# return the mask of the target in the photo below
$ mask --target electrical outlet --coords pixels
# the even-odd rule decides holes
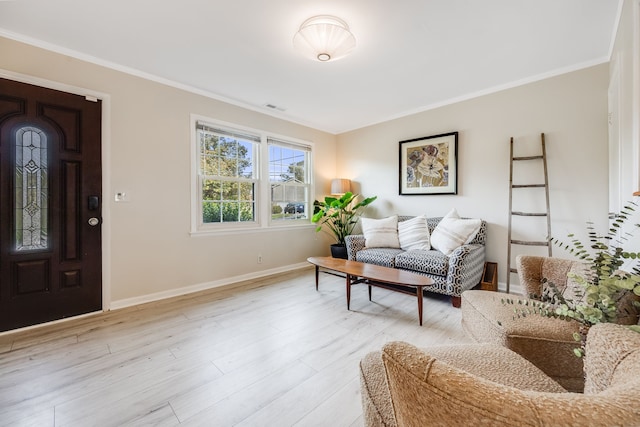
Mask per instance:
[[[262,263],[263,259],[262,260],[262,256],[260,253],[257,257],[257,263],[260,264]]]

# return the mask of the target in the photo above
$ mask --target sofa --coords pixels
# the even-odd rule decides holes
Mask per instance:
[[[519,354],[499,345],[485,344],[471,344],[434,347],[422,350],[403,342],[387,343],[380,352],[369,353],[359,362],[364,424],[370,427],[423,426],[640,426],[640,376],[636,374],[640,369],[640,334],[620,325],[604,323],[593,326],[587,335],[585,368],[586,380],[584,393],[570,393]]]
[[[469,290],[462,294],[462,326],[468,336],[478,343],[489,343],[504,346],[523,356],[566,389],[573,392],[582,392],[584,386],[583,367],[583,360],[574,355],[573,349],[579,346],[573,336],[579,332],[580,323],[535,315],[527,316],[526,319],[514,317],[513,306],[502,303],[505,294],[478,290]],[[584,264],[578,261],[547,257],[520,255],[516,258],[516,265],[520,282],[526,295],[543,295],[547,281],[554,283],[566,298],[572,298],[573,287],[578,286],[568,279],[567,274],[585,268]],[[638,322],[637,312],[630,300],[621,309],[617,323],[626,324],[634,324]],[[527,299],[513,294],[511,299]]]
[[[479,284],[482,276],[485,260],[486,222],[478,219],[474,220],[459,217],[453,209],[446,217],[424,217],[428,236],[426,244],[409,246],[403,250],[403,245],[387,244],[381,247],[385,243],[369,244],[374,239],[367,239],[366,233],[347,236],[346,241],[348,259],[382,266],[410,271],[430,277],[435,283],[428,291],[451,296],[452,305],[460,308],[462,292]],[[458,245],[449,241],[448,246],[442,247],[446,249],[446,253],[433,247],[429,239],[435,239],[440,233],[436,232],[436,228],[442,228],[443,222],[449,225],[472,221],[476,222],[475,227],[468,239],[464,240],[465,236],[460,237],[453,229],[453,234],[460,238],[462,243]],[[421,217],[409,216],[397,216],[397,228],[402,229],[405,222],[409,221],[413,222]],[[367,223],[367,218],[362,218],[363,230]],[[393,233],[392,226],[387,229],[388,235]],[[408,236],[410,242],[413,236]],[[402,242],[402,233],[399,238]]]

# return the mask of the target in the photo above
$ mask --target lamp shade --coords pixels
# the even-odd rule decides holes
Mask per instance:
[[[331,183],[331,195],[342,195],[346,193],[351,191],[351,181],[348,179],[333,179]]]
[[[323,62],[332,61],[345,56],[352,51],[356,44],[355,38],[349,30],[348,24],[344,21],[336,17],[325,15],[311,17],[303,22],[299,30],[295,35],[293,39],[293,45],[303,55],[311,59]]]

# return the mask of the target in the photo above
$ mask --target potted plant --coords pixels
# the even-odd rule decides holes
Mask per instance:
[[[640,296],[640,252],[626,251],[621,247],[632,235],[623,231],[625,222],[633,215],[635,203],[630,202],[621,211],[606,234],[602,235],[596,232],[592,222],[587,223],[588,244],[584,244],[572,234],[567,235],[572,240],[568,244],[555,239],[550,239],[557,245],[565,249],[585,263],[584,272],[571,272],[567,274],[579,287],[573,297],[565,297],[553,283],[547,281],[548,287],[544,295],[538,296],[532,295],[532,300],[515,300],[507,298],[503,299],[503,304],[515,304],[514,311],[518,317],[525,317],[530,314],[576,321],[580,324],[580,333],[575,333],[574,338],[582,344],[573,351],[579,357],[584,356],[584,347],[588,330],[594,324],[607,322],[616,323],[619,313],[629,301],[630,291],[636,296]],[[633,324],[630,328],[640,332],[640,326]],[[630,304],[640,307],[638,300],[633,300]],[[630,263],[624,266],[625,271],[620,269],[626,263]]]
[[[322,231],[325,226],[325,231],[330,232],[335,238],[337,242],[331,246],[332,256],[338,258],[347,258],[345,238],[351,234],[359,218],[367,206],[377,199],[377,196],[366,198],[356,203],[355,200],[359,197],[350,192],[348,192],[338,198],[330,196],[325,197],[324,201],[314,201],[314,214],[311,221],[318,224],[316,232]]]

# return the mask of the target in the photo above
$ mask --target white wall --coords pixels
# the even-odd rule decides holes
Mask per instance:
[[[617,213],[630,199],[640,204],[640,197],[632,197],[632,193],[640,191],[640,0],[626,0],[623,5],[610,63],[610,120],[613,154],[618,154],[612,159],[610,171],[611,182],[618,184],[613,186],[610,196],[610,210]],[[630,239],[624,247],[628,250],[640,251],[640,241],[638,229],[631,224],[640,223],[640,212],[637,212],[636,217],[627,222],[627,228],[622,231],[635,233],[635,238]]]
[[[380,197],[368,212],[368,216],[381,217],[395,213],[413,215],[425,213],[429,216],[442,216],[454,206],[462,216],[484,218],[488,223],[487,260],[499,263],[499,281],[505,284],[506,269],[509,180],[509,137],[516,138],[516,155],[533,154],[539,149],[539,136],[542,131],[546,135],[550,187],[550,200],[553,236],[563,238],[570,232],[582,233],[589,219],[604,230],[607,224],[608,177],[607,156],[607,102],[608,64],[585,69],[346,133],[338,136],[338,174],[355,180],[364,195]],[[398,196],[398,169],[399,141],[453,131],[459,131],[458,164],[458,195]],[[541,239],[546,237],[546,227],[543,223],[523,222],[516,224],[514,218],[514,236]],[[522,183],[540,183],[534,169],[524,171]],[[520,199],[521,206],[528,204],[537,198],[534,193]],[[554,255],[561,255],[561,251],[554,249]],[[512,284],[518,281],[513,275]]]
[[[313,226],[297,229],[201,237],[189,237],[190,141],[189,117],[191,113],[315,142],[316,198],[327,192],[329,179],[339,176],[354,179],[357,189],[366,196],[376,195],[380,198],[368,209],[367,216],[380,217],[394,213],[442,215],[455,206],[463,216],[481,217],[489,222],[488,260],[499,262],[501,283],[505,280],[508,193],[509,137],[514,136],[525,153],[537,149],[540,131],[547,135],[551,187],[552,231],[558,237],[583,230],[587,219],[606,226],[607,198],[607,103],[608,65],[597,66],[335,136],[266,115],[0,37],[0,69],[84,88],[109,95],[110,117],[108,152],[111,167],[104,172],[110,192],[125,190],[131,195],[131,203],[114,204],[112,194],[104,194],[109,221],[107,276],[114,305],[123,305],[212,284],[222,284],[237,278],[254,276],[302,264],[307,256],[325,254],[327,239],[313,232]],[[398,141],[451,131],[460,131],[458,159],[458,196],[398,196]],[[257,253],[263,254],[264,264],[256,264]],[[537,228],[529,233],[541,233]]]
[[[178,293],[180,288],[195,288],[227,283],[235,278],[246,278],[305,264],[306,256],[328,254],[326,239],[315,233],[312,225],[301,228],[199,237],[190,237],[190,113],[195,114],[313,142],[314,148],[317,198],[328,190],[328,180],[335,176],[336,136],[134,76],[0,37],[0,70],[87,89],[108,95],[110,106],[107,134],[111,137],[104,141],[110,167],[104,171],[105,185],[111,192],[104,194],[104,215],[107,219],[105,241],[105,286],[110,287],[110,299],[115,307]],[[132,200],[128,203],[113,203],[114,191],[126,191]],[[257,264],[257,253],[262,254],[263,264]]]
[[[621,203],[629,198],[634,191],[640,190],[640,49],[640,0],[628,0],[624,3],[610,63],[610,83],[612,95],[617,99],[616,105],[619,113],[616,117],[612,117],[612,124],[618,128],[620,145],[619,149],[620,155],[619,170],[612,170],[611,174],[616,174],[619,179]]]

